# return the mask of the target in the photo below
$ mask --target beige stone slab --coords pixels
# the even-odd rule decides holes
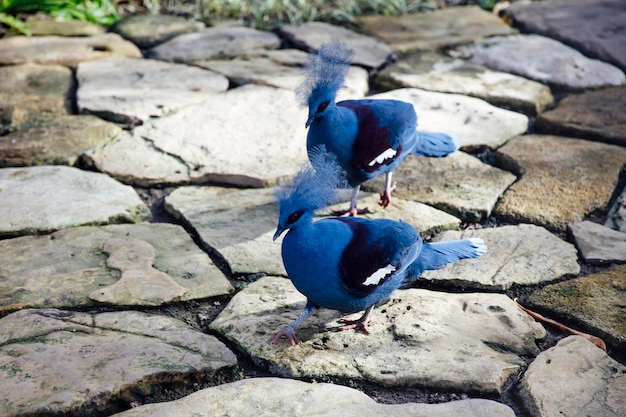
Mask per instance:
[[[0,236],[13,236],[26,234],[43,233],[73,226],[114,223],[138,222],[149,214],[149,210],[131,186],[124,185],[106,175],[65,166],[36,166],[20,168],[4,168],[0,170]]]
[[[290,378],[329,377],[345,380],[363,380],[389,387],[414,386],[457,391],[470,391],[493,395],[501,393],[507,378],[517,374],[524,363],[520,355],[533,356],[539,352],[534,339],[544,337],[546,330],[524,313],[506,295],[480,293],[456,294],[414,289],[395,291],[389,302],[375,309],[369,327],[370,335],[353,330],[339,331],[338,312],[323,309],[304,322],[295,332],[304,343],[292,347],[283,339],[273,345],[269,344],[271,335],[295,319],[304,307],[305,299],[286,278],[264,277],[249,285],[235,296],[210,326],[237,345],[255,360],[265,362],[274,374]]]
[[[519,175],[520,179],[508,189],[496,206],[495,213],[508,221],[532,223],[554,230],[564,231],[568,223],[582,221],[586,215],[606,207],[618,183],[620,171],[626,162],[626,149],[611,145],[572,138],[543,135],[525,135],[513,139],[497,151],[496,156],[498,165]]]
[[[438,404],[419,404],[415,403],[397,404],[381,404],[357,390],[336,384],[322,383],[309,384],[305,382],[280,378],[251,378],[202,390],[176,401],[141,406],[115,415],[114,417],[153,417],[169,415],[175,415],[179,417],[211,417],[230,413],[239,417],[272,417],[278,415],[295,415],[302,417],[375,417],[383,415],[389,417],[405,417],[409,415],[413,417],[514,417],[513,409],[491,400],[474,399]]]
[[[0,388],[3,393],[1,416],[25,414],[78,414],[95,415],[107,410],[119,410],[119,405],[141,392],[149,392],[154,386],[210,374],[222,369],[235,366],[237,362],[235,355],[213,336],[205,334],[169,317],[126,311],[92,314],[52,309],[30,309],[14,313],[0,320]]]
[[[28,307],[82,308],[105,304],[110,305],[161,305],[165,303],[224,296],[232,292],[233,288],[222,273],[194,243],[186,232],[179,226],[164,224],[141,223],[130,225],[122,225],[75,227],[44,236],[28,236],[0,241],[0,275],[4,277],[4,283],[0,290],[0,315]]]

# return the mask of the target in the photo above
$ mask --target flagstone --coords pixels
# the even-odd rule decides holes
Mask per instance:
[[[209,182],[247,187],[267,187],[286,177],[293,175],[307,159],[305,146],[306,136],[306,111],[297,106],[293,92],[288,90],[254,85],[246,85],[223,93],[212,95],[201,104],[189,106],[165,117],[155,119],[133,130],[130,137],[126,136],[109,148],[96,149],[88,155],[95,166],[112,176],[133,184],[157,184],[162,177],[165,183],[204,183]],[[152,160],[165,167],[165,172],[149,165]],[[121,159],[129,162],[120,164]]]
[[[476,259],[466,259],[447,265],[443,269],[423,272],[423,279],[435,282],[443,286],[471,289],[506,290],[515,285],[521,286],[545,283],[580,274],[580,268],[576,248],[571,244],[562,240],[542,227],[529,224],[459,231],[446,231],[436,236],[432,241],[444,241],[468,238],[481,238],[488,248],[487,253]]]
[[[58,36],[26,37],[20,36],[0,38],[0,65],[9,65],[30,63],[43,64],[56,64],[74,68],[81,62],[99,59],[112,56],[137,57],[142,57],[140,50],[132,43],[113,33],[105,33],[100,35],[87,37],[64,37]]]
[[[102,34],[107,30],[104,27],[98,24],[86,21],[76,20],[65,20],[61,21],[44,19],[34,17],[25,19],[25,24],[32,36],[52,36],[73,37],[94,36]]]
[[[361,34],[339,26],[317,21],[311,21],[296,26],[292,25],[284,25],[279,27],[279,32],[284,38],[301,49],[309,51],[318,49],[324,43],[334,40],[338,40],[342,42],[349,48],[353,49],[355,53],[352,59],[352,64],[362,66],[371,69],[375,69],[380,67],[389,62],[392,57],[392,50],[390,47],[373,37]]]
[[[162,152],[155,148],[153,144],[139,135],[134,135],[124,130],[118,137],[102,146],[87,150],[82,156],[87,166],[107,174],[124,183],[147,187],[189,183],[190,175],[190,169],[179,157]]]
[[[527,131],[529,119],[526,115],[496,107],[480,99],[459,94],[451,94],[432,92],[414,88],[404,88],[369,96],[373,98],[396,99],[412,103],[418,116],[418,130],[438,132],[444,131],[456,134],[460,139],[462,147],[468,149],[479,147],[497,148],[513,137]]]
[[[274,188],[240,190],[217,187],[180,187],[165,198],[165,210],[194,229],[203,243],[220,254],[226,261],[232,274],[236,275],[263,273],[278,275],[286,275],[281,256],[281,247],[282,239],[272,240],[278,220],[278,214]]]
[[[25,64],[21,65],[0,66],[0,128],[4,127],[10,130],[14,130],[18,128],[72,113],[72,103],[70,98],[74,85],[72,70],[59,65],[47,65]]]
[[[626,76],[619,68],[601,61],[588,58],[578,51],[553,39],[537,35],[517,35],[502,37],[494,37],[483,40],[470,47],[473,62],[499,71],[513,73],[563,90],[578,90],[623,85],[626,81]]]
[[[398,183],[392,195],[405,200],[416,201],[430,205],[460,218],[465,221],[480,221],[489,217],[499,198],[516,179],[515,175],[483,163],[479,159],[464,152],[456,152],[444,158],[432,158],[410,155],[394,170],[393,179]],[[384,189],[384,176],[380,176],[364,184],[364,190],[379,191]]]
[[[532,223],[543,226],[551,230],[564,231],[568,223],[581,221],[592,212],[606,208],[619,180],[620,171],[626,162],[626,149],[612,145],[565,137],[537,135],[524,135],[513,139],[497,150],[496,157],[498,165],[520,176],[519,180],[506,191],[495,208],[495,214],[506,221]]]
[[[182,34],[156,46],[147,51],[148,58],[181,63],[192,63],[196,61],[211,59],[233,58],[237,56],[250,54],[269,49],[277,49],[280,45],[280,38],[273,33],[240,26],[229,26],[225,27],[211,27],[195,32]]]
[[[252,83],[293,90],[300,84],[304,76],[302,67],[308,54],[302,52],[298,66],[282,64],[273,59],[273,55],[227,60],[212,60],[197,61],[193,64],[224,75],[237,85]],[[365,69],[355,66],[350,66],[345,78],[345,88],[339,89],[337,100],[363,98],[369,90],[369,74]]]
[[[568,231],[573,237],[578,249],[586,263],[593,264],[604,264],[616,262],[622,263],[626,262],[626,233],[614,230],[599,224],[589,221],[570,223],[568,226]]]
[[[623,110],[626,106],[626,86],[605,88],[597,91],[591,91],[576,95],[571,95],[561,100],[554,109],[545,112],[539,115],[534,126],[538,132],[568,136],[579,137],[584,139],[601,141],[623,146],[626,146],[626,116]]]
[[[400,61],[385,69],[388,83],[392,83],[399,87],[417,88],[437,92],[461,94],[482,99],[491,104],[531,115],[536,115],[552,104],[554,100],[549,87],[534,81],[508,73],[490,70],[482,66],[459,60],[449,62],[441,61],[437,62],[425,71],[412,66],[412,63],[420,58],[403,57]]]
[[[621,29],[626,18],[626,10],[621,0],[554,0],[547,2],[516,2],[504,10],[504,14],[517,27],[522,31],[540,34],[558,40],[579,50],[587,56],[611,63],[626,71],[626,57],[624,49],[626,42],[626,33]]]
[[[404,417],[408,415],[415,417],[514,417],[514,411],[507,406],[491,400],[481,399],[470,399],[438,404],[409,403],[399,404],[381,404],[356,389],[329,383],[308,383],[301,381],[279,378],[266,377],[246,379],[205,389],[178,400],[164,403],[145,405],[114,415],[113,417],[155,417],[161,415],[175,415],[179,417],[210,417],[223,414],[225,410],[239,417],[270,417],[278,415],[296,415],[300,417],[335,417],[339,415],[346,417],[377,417],[383,415],[387,417]]]
[[[205,334],[169,317],[126,311],[93,314],[52,309],[30,309],[17,312],[0,319],[0,388],[3,393],[0,416],[55,414],[74,415],[95,415],[119,410],[120,403],[128,403],[129,399],[151,391],[155,386],[214,374],[220,370],[234,367],[237,363],[236,356],[224,345],[213,336]]]
[[[150,117],[160,117],[190,105],[200,103],[214,94],[226,91],[229,85],[227,78],[213,72],[190,66],[153,60],[118,57],[113,57],[78,64],[77,73],[78,86],[77,95],[77,104],[79,112],[93,114],[111,121],[130,126],[142,124]]]
[[[272,334],[289,323],[301,313],[306,298],[297,291],[288,279],[275,277],[265,277],[256,281],[237,293],[209,327],[235,343],[257,363],[267,366],[271,372],[279,376],[293,378],[317,378],[321,376],[346,380],[367,381],[387,387],[417,386],[440,390],[469,391],[492,395],[501,393],[506,380],[519,372],[524,363],[520,356],[534,356],[539,352],[534,340],[545,336],[545,330],[517,307],[507,296],[500,294],[456,294],[414,289],[395,291],[389,302],[374,310],[373,320],[368,326],[371,334],[354,331],[338,331],[338,312],[323,309],[303,323],[296,332],[303,343],[290,348],[284,339],[272,345],[269,341]]]
[[[17,166],[50,165],[54,164],[67,165],[75,165],[82,153],[92,148],[104,145],[121,133],[121,128],[114,124],[106,122],[94,116],[87,115],[83,116],[68,115],[57,117],[38,126],[22,130],[0,137],[0,167]]]
[[[105,304],[112,305],[159,305],[172,302],[221,297],[234,291],[226,278],[205,253],[200,250],[180,226],[161,223],[138,223],[140,224],[74,227],[43,236],[27,236],[11,239],[0,240],[0,275],[4,277],[0,295],[0,316],[27,307],[81,308]]]
[[[525,407],[531,415],[539,417],[592,415],[596,416],[613,417],[623,416],[626,405],[626,367],[613,359],[590,342],[579,336],[570,336],[560,341],[553,347],[542,353],[530,364],[521,381],[520,388],[520,395]]]
[[[624,301],[626,294],[626,265],[616,265],[606,269],[590,274],[586,276],[548,285],[536,291],[524,300],[526,305],[560,320],[576,329],[590,333],[603,339],[609,347],[618,352],[626,350],[626,324],[621,313],[624,307]]]
[[[185,33],[200,31],[205,28],[205,24],[196,20],[192,20],[177,16],[166,14],[143,14],[127,16],[113,24],[109,29],[109,31],[116,33],[129,40],[142,49],[150,48]]]
[[[64,228],[84,225],[137,222],[149,214],[149,210],[133,189],[103,174],[84,171],[75,168],[63,166],[37,166],[20,168],[0,168],[0,201],[12,203],[0,205],[0,236],[14,236],[26,234],[45,233]]]
[[[356,19],[364,31],[371,33],[391,47],[397,54],[407,54],[414,51],[437,50],[451,46],[469,43],[482,38],[497,35],[508,35],[517,33],[517,30],[512,28],[496,16],[476,6],[459,6],[445,8],[429,13],[413,13],[402,16],[384,16],[380,15],[368,16],[361,16]]]

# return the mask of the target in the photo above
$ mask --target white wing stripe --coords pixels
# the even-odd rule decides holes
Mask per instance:
[[[376,164],[380,164],[384,162],[387,159],[393,158],[397,153],[397,151],[391,148],[389,148],[383,152],[370,162],[369,162],[368,166],[372,166]]]
[[[370,276],[363,282],[362,286],[374,285],[378,285],[385,277],[391,273],[392,273],[397,269],[392,265],[390,264],[385,267],[379,269]]]

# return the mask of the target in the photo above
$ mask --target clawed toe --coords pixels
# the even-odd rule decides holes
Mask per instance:
[[[301,343],[301,341],[295,336],[295,330],[289,327],[287,327],[275,333],[274,333],[270,340],[270,343],[273,344],[283,337],[285,337],[289,342],[292,347]]]
[[[367,325],[368,320],[364,321],[360,319],[354,320],[342,319],[338,321],[344,325],[339,328],[340,331],[344,331],[354,329],[358,329],[362,330],[365,334],[369,335],[371,333]]]

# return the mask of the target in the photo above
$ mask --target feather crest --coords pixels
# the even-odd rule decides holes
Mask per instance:
[[[336,190],[347,186],[346,173],[340,166],[335,155],[327,151],[324,145],[320,145],[310,150],[309,157],[310,163],[305,164],[296,175],[291,185],[279,188],[277,196],[281,210],[285,207],[289,207],[289,210],[299,209],[309,211],[314,211],[336,202]]]
[[[344,85],[345,76],[350,66],[351,60],[354,55],[354,50],[347,48],[341,41],[333,40],[321,45],[317,54],[310,54],[305,65],[304,78],[296,89],[296,96],[300,104],[304,107],[308,105],[308,100],[312,92],[317,88],[323,87],[331,91],[335,92]]]

